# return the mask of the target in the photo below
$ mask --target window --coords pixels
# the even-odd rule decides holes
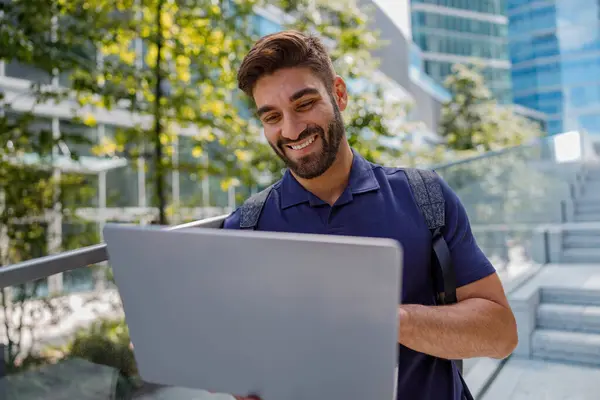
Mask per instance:
[[[40,69],[33,66],[29,65],[14,60],[5,64],[5,76],[12,77],[47,84],[51,83],[52,78],[50,74]]]
[[[506,25],[485,21],[481,21],[469,18],[444,15],[430,12],[417,11],[412,13],[413,29],[416,33],[421,28],[427,28],[468,33],[485,36],[491,36],[501,38],[505,37],[507,33],[507,29]]]
[[[139,206],[138,186],[138,173],[136,160],[130,160],[127,166],[109,170],[106,174],[106,201],[107,207],[135,207]],[[108,138],[114,138],[119,131],[119,129],[113,126],[105,126],[105,136]]]
[[[97,223],[93,222],[63,222],[62,227],[62,236],[63,248],[68,249],[74,249],[99,243],[99,229]],[[63,273],[63,291],[68,292],[77,292],[93,290],[95,285],[94,278],[94,268],[90,266],[86,266],[69,271]]]
[[[493,14],[504,14],[506,7],[506,0],[412,0],[413,3],[420,3],[436,5],[467,10]]]
[[[194,148],[198,143],[192,138],[187,136],[179,136],[178,140],[178,151],[181,168],[179,172],[180,198],[179,200],[182,207],[197,207],[204,206],[203,201],[203,188],[202,159],[193,156]]]
[[[68,148],[68,152],[77,156],[94,156],[93,148],[98,144],[98,133],[96,127],[92,127],[66,120],[59,120],[59,129],[62,138]]]

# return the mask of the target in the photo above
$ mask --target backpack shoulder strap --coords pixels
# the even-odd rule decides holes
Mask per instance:
[[[434,231],[445,226],[445,201],[441,187],[437,179],[437,175],[434,171],[409,168],[405,170],[407,176],[416,201],[425,219],[429,229]]]
[[[432,244],[436,259],[436,266],[440,271],[443,282],[444,292],[438,294],[438,301],[442,304],[452,304],[457,302],[456,293],[456,279],[454,266],[452,262],[448,246],[443,236],[443,229],[445,225],[445,201],[440,183],[439,183],[437,174],[432,170],[410,169],[405,169],[411,188],[417,204],[426,221],[428,227],[432,235]]]
[[[417,204],[426,221],[428,227],[432,235],[432,244],[435,256],[435,262],[433,267],[436,268],[437,275],[442,277],[444,290],[444,293],[438,293],[438,302],[445,305],[452,304],[457,302],[456,290],[456,278],[454,266],[451,257],[449,248],[443,236],[443,229],[445,225],[445,201],[442,189],[437,174],[431,170],[412,169],[408,168],[405,170],[409,183]],[[462,360],[454,360],[460,373],[461,378],[465,393],[466,399],[473,399],[466,384],[462,378],[463,365]]]
[[[268,187],[248,198],[242,205],[240,209],[240,229],[256,229],[259,219],[265,204],[272,190],[274,185]]]

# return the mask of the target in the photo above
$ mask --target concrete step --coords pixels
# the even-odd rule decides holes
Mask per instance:
[[[574,235],[567,233],[564,238],[563,241],[564,248],[600,248],[600,234],[596,235],[592,234],[584,235]]]
[[[575,208],[576,212],[585,213],[600,213],[600,199],[596,200],[592,202],[584,201],[577,201],[575,205]]]
[[[593,193],[597,193],[600,188],[600,181],[594,181],[596,180],[592,181],[586,181],[579,187],[584,187],[583,192],[591,195]]]
[[[564,232],[566,237],[581,237],[600,236],[600,223],[597,228],[588,227],[584,227],[580,226],[579,228],[566,228]]]
[[[567,248],[563,250],[561,257],[562,262],[567,263],[591,263],[600,263],[600,248]]]
[[[542,287],[541,292],[541,298],[540,300],[542,304],[580,305],[589,306],[596,306],[600,307],[600,290],[585,289],[579,288],[546,287],[545,287]]]
[[[597,210],[600,203],[600,196],[597,191],[596,193],[591,193],[587,195],[585,194],[575,199],[575,209],[588,209]]]
[[[600,222],[600,213],[580,213],[576,212],[573,218],[575,222]]]
[[[532,336],[532,341],[533,357],[546,360],[552,360],[594,365],[600,366],[600,335],[596,334],[555,330],[537,329]]]
[[[600,306],[573,305],[565,304],[540,304],[537,311],[537,327],[544,329],[571,331],[576,332],[593,333],[600,334]]]

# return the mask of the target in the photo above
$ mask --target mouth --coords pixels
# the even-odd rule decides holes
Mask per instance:
[[[315,142],[318,136],[314,135],[299,143],[291,145],[286,145],[286,147],[295,151],[299,151],[305,149]]]

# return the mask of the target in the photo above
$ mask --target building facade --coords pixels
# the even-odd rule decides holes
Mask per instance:
[[[379,71],[393,82],[404,93],[403,98],[411,104],[411,111],[407,118],[411,122],[417,122],[420,128],[412,132],[407,132],[415,145],[432,145],[440,142],[438,131],[441,109],[444,103],[450,100],[450,93],[426,73],[422,53],[412,40],[412,35],[410,25],[410,0],[362,0],[361,3],[370,7],[372,11],[371,28],[380,33],[380,37],[385,45],[373,52],[380,61]]]
[[[510,64],[508,46],[508,20],[505,13],[505,0],[411,0],[411,20],[413,41],[421,48],[425,72],[441,85],[452,70],[452,65],[459,63],[465,64],[476,63],[482,66],[487,85],[500,103],[512,103]]]
[[[514,102],[528,108],[535,109],[548,115],[548,134],[554,134],[575,130],[582,130],[595,135],[600,139],[600,3],[596,0],[542,0],[533,2],[525,0],[508,0],[507,5]]]

